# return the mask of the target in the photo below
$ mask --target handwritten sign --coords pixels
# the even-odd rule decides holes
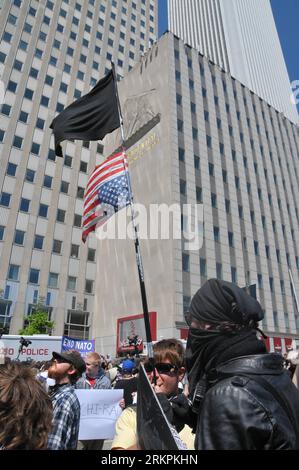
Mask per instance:
[[[88,353],[96,351],[95,350],[95,341],[93,340],[83,340],[64,336],[62,337],[61,348],[61,352],[69,351],[70,350],[74,350],[78,351],[81,355],[83,357],[85,357]]]
[[[113,439],[115,432],[115,425],[118,418],[122,411],[119,405],[119,401],[123,398],[123,390],[89,390],[79,389],[75,391],[80,402],[81,410],[80,417],[79,440],[102,439]]]

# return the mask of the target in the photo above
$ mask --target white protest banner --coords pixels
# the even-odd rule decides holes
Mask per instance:
[[[77,389],[76,393],[81,405],[79,436],[79,440],[102,439],[113,439],[115,432],[115,424],[122,410],[119,405],[119,401],[123,398],[123,390],[97,390]]]

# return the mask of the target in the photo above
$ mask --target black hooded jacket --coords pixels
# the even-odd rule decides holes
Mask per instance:
[[[195,448],[201,450],[253,450],[298,449],[298,438],[295,430],[285,410],[270,392],[253,379],[259,376],[268,381],[284,398],[289,404],[295,421],[299,424],[299,392],[290,379],[289,373],[283,367],[283,357],[277,354],[262,354],[241,357],[237,357],[217,366],[204,398],[200,416],[197,423],[195,443]],[[253,375],[251,379],[241,374]]]

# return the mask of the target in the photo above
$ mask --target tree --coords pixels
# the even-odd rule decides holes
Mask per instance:
[[[24,328],[19,331],[20,335],[46,334],[51,332],[54,326],[54,321],[48,321],[48,313],[47,309],[42,298],[40,298],[35,308],[33,313],[29,316],[25,317],[24,324]]]

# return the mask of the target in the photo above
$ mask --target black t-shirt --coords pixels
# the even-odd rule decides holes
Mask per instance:
[[[136,377],[132,377],[134,378],[126,379],[121,379],[117,381],[114,387],[114,389],[122,389],[124,390],[124,394],[125,406],[126,407],[132,404],[133,402],[132,392],[137,392],[137,384],[138,382]]]

